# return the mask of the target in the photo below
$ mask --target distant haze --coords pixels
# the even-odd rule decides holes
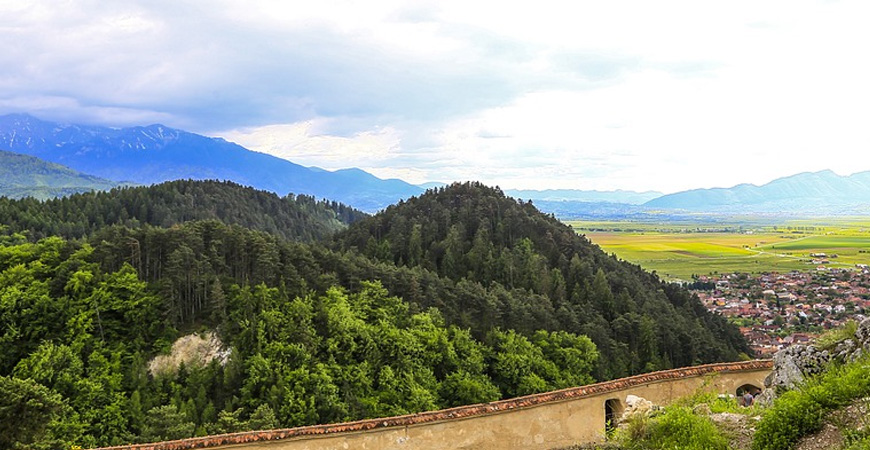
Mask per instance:
[[[694,211],[739,213],[754,212],[776,213],[783,212],[814,215],[825,214],[866,214],[870,209],[870,171],[857,173],[847,177],[840,176],[831,171],[821,171],[813,173],[803,173],[781,178],[760,186],[742,184],[730,188],[696,189],[667,195],[647,201],[643,206],[650,208],[662,208]]]
[[[661,192],[652,191],[640,192],[618,190],[614,191],[598,191],[594,190],[590,191],[566,190],[513,190],[509,189],[504,192],[515,198],[551,201],[594,202],[602,202],[632,204],[642,204],[658,197],[663,196]]]
[[[0,115],[0,146],[23,154],[0,152],[0,185],[0,195],[50,197],[93,189],[107,189],[118,184],[108,179],[148,184],[177,179],[211,179],[228,180],[281,194],[305,194],[341,202],[371,212],[445,184],[435,182],[413,185],[398,179],[380,179],[357,167],[330,171],[314,167],[304,167],[287,160],[252,151],[219,138],[211,138],[159,125],[121,129],[47,122],[26,114]],[[740,184],[728,188],[692,189],[675,193],[557,189],[527,190],[505,189],[504,193],[515,198],[533,201],[540,210],[564,218],[590,218],[635,219],[666,210],[679,215],[696,212],[722,214],[762,213],[810,216],[866,214],[870,205],[870,170],[842,177],[830,170],[789,175],[762,185]],[[45,161],[67,165],[63,167]]]

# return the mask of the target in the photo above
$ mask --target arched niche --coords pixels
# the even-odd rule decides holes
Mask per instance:
[[[762,388],[757,386],[753,384],[744,384],[737,388],[735,392],[738,404],[741,406],[748,406],[755,402],[754,398],[758,396],[762,392]],[[747,392],[752,394],[753,399],[747,400],[744,396]]]
[[[735,396],[739,397],[743,395],[748,391],[754,396],[762,392],[762,388],[752,384],[744,384],[737,388],[735,392]]]
[[[605,414],[605,430],[606,434],[610,434],[616,427],[624,411],[624,407],[622,403],[619,399],[614,398],[612,399],[607,399],[604,404]]]

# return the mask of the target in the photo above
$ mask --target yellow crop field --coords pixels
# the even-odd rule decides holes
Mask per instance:
[[[686,224],[567,221],[579,233],[584,235],[607,252],[657,273],[665,279],[676,280],[689,280],[694,275],[737,272],[755,273],[777,271],[814,270],[818,267],[852,268],[859,264],[870,264],[870,219],[850,218],[822,222],[802,221],[790,221],[775,225],[724,224]]]

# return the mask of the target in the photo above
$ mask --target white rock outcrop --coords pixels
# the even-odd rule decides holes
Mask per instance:
[[[231,353],[229,349],[225,349],[222,342],[214,332],[209,331],[205,333],[186,335],[176,340],[173,344],[170,355],[158,355],[149,362],[149,372],[152,376],[173,373],[183,364],[188,367],[202,367],[216,359],[221,365],[225,364]]]

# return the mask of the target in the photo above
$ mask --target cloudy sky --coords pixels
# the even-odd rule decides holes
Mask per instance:
[[[551,188],[656,190],[667,192],[698,187],[728,186],[743,182],[763,183],[784,175],[829,168],[843,175],[870,169],[870,5],[865,1],[546,1],[522,2],[454,0],[423,1],[151,0],[130,1],[64,0],[0,0],[0,113],[27,112],[46,119],[117,126],[160,123],[226,139],[300,163],[327,168],[360,167],[382,177],[398,177],[414,183],[476,179],[505,188]]]

